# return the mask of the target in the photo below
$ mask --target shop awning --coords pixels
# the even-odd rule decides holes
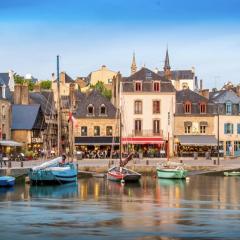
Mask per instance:
[[[181,136],[177,136],[178,140],[179,141],[181,145],[186,145],[203,146],[216,146],[217,144],[217,140],[214,135],[179,135]]]
[[[1,146],[6,146],[15,147],[19,147],[23,145],[24,144],[15,141],[9,140],[1,140],[0,143]]]
[[[140,144],[138,145],[143,144],[163,144],[164,142],[162,138],[156,137],[124,137],[126,138],[122,138],[122,143],[125,144]]]
[[[119,138],[117,137],[75,137],[75,144],[78,145],[119,145]]]

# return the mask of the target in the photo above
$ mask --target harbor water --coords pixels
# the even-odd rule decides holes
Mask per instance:
[[[19,240],[38,239],[112,239],[194,239],[240,239],[240,177],[206,176],[193,176],[186,180],[176,180],[158,179],[150,177],[143,177],[139,184],[121,184],[97,178],[81,179],[75,184],[56,186],[31,186],[24,183],[18,182],[14,188],[0,188],[0,239],[15,239]]]

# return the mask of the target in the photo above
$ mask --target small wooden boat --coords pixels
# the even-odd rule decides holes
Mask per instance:
[[[234,171],[230,172],[224,172],[224,176],[240,176],[240,172],[238,171]]]
[[[15,177],[9,176],[4,176],[0,177],[0,187],[10,187],[14,186],[15,182]]]
[[[113,167],[108,170],[107,177],[108,180],[120,182],[122,181],[129,182],[135,182],[140,180],[141,176],[142,175],[134,171],[123,167],[118,166],[114,166],[116,167]]]
[[[157,174],[158,178],[175,179],[182,179],[186,178],[187,172],[188,171],[184,169],[183,165],[181,165],[177,164],[177,166],[172,163],[173,164],[166,163],[168,164],[163,164],[157,167]]]

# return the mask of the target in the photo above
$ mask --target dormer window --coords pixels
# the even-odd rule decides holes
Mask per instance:
[[[88,104],[87,113],[89,115],[93,115],[94,113],[94,108],[92,104],[90,104],[89,106]]]
[[[102,104],[100,108],[100,115],[106,115],[106,108],[104,104]]]
[[[190,102],[186,102],[184,105],[184,109],[185,113],[191,113],[191,103]]]
[[[140,82],[135,82],[135,91],[142,91],[142,83]]]
[[[159,81],[155,81],[154,83],[153,81],[153,88],[154,92],[159,92],[160,90],[160,82]]]
[[[228,115],[232,114],[232,103],[231,102],[227,102],[226,105],[226,114],[230,114]]]
[[[201,114],[206,113],[206,103],[200,103],[200,113],[203,113]]]

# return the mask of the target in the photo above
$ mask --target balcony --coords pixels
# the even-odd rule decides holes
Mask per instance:
[[[155,136],[158,137],[162,137],[163,135],[163,130],[160,129],[159,131],[154,131],[151,129],[149,130],[140,130],[142,131],[137,130],[133,130],[132,133],[131,137],[151,137]]]

